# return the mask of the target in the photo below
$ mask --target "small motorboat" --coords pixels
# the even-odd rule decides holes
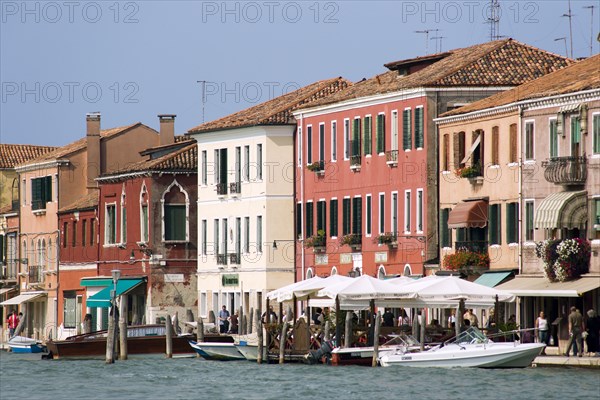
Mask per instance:
[[[257,361],[258,357],[258,344],[240,340],[235,346],[240,353],[244,356],[246,360],[253,361]],[[263,354],[263,359],[266,359]]]
[[[9,347],[13,353],[41,353],[47,351],[46,347],[38,340],[25,337],[21,336],[13,336],[8,342]]]
[[[197,342],[190,339],[189,344],[199,355],[205,359],[210,360],[230,361],[235,360],[246,360],[245,356],[239,351],[234,343],[216,342]]]
[[[530,366],[533,361],[545,348],[544,343],[493,342],[476,328],[471,327],[453,339],[440,345],[424,351],[414,351],[409,348],[400,348],[393,352],[387,352],[379,358],[380,365],[385,367],[394,366],[421,367],[444,367],[448,368],[459,367],[500,368],[524,368]]]
[[[362,347],[350,347],[346,348],[338,347],[334,348],[331,352],[331,364],[336,366],[343,365],[364,365],[371,366],[373,357],[374,347],[372,346],[366,346]],[[387,342],[382,344],[378,348],[378,352],[380,356],[386,353],[398,350],[402,348],[408,348],[412,350],[416,350],[420,349],[420,344],[412,335],[401,334],[397,335]]]

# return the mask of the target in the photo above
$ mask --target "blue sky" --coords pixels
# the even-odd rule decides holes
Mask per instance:
[[[251,106],[318,80],[339,76],[355,81],[384,71],[383,63],[439,51],[440,42],[431,37],[442,36],[442,51],[489,41],[490,27],[485,21],[489,13],[489,1],[246,1],[12,1],[0,0],[0,79],[2,86],[0,105],[0,143],[64,145],[85,135],[85,113],[101,111],[103,129],[140,121],[158,130],[157,114],[176,113],[176,133],[183,133],[202,122],[202,93],[200,81],[207,81],[204,120],[209,121]],[[565,55],[565,41],[555,39],[565,37],[570,47],[568,18],[561,16],[568,11],[568,0],[536,1],[500,1],[500,34],[549,51]],[[600,29],[600,0],[573,0],[571,4],[573,17],[573,56],[580,57],[590,56],[591,13],[585,6],[594,5],[594,39]],[[426,36],[415,31],[432,29],[426,50]],[[593,41],[593,54],[599,53],[599,42]]]

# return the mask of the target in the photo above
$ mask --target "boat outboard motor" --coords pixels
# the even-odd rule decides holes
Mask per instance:
[[[319,362],[324,357],[329,360],[331,357],[331,353],[334,347],[335,347],[331,341],[323,341],[321,347],[317,350],[311,351],[304,356],[305,360],[310,364],[314,364]]]

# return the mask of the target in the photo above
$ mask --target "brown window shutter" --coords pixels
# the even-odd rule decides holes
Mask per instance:
[[[459,141],[459,137],[460,133],[455,132],[454,134],[453,132],[453,165],[455,169],[459,167],[460,159]]]
[[[481,167],[485,169],[485,160],[484,156],[485,152],[485,141],[484,132],[483,130],[479,130],[480,140],[479,148],[480,154],[480,163]]]
[[[499,165],[499,127],[495,125],[492,129],[492,164],[495,165]]]
[[[449,134],[445,134],[443,138],[443,162],[442,166],[444,171],[448,171],[449,169]]]
[[[513,163],[518,161],[517,160],[517,126],[516,124],[512,124],[511,123],[509,132],[510,142],[510,147],[509,162]]]

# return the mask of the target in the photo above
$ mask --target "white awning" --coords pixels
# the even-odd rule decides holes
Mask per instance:
[[[571,113],[578,112],[581,106],[581,103],[575,103],[573,104],[565,105],[560,107],[558,112],[561,113]]]
[[[2,295],[15,289],[13,288],[3,288],[1,289],[0,290],[0,295]]]
[[[28,302],[32,301],[40,297],[45,296],[48,294],[45,292],[30,292],[28,293],[24,293],[0,303],[0,305],[4,306],[9,305],[20,305],[21,303]]]
[[[481,134],[479,134],[476,139],[473,143],[467,154],[465,156],[461,162],[461,164],[465,164],[469,159],[477,147],[480,143],[481,138]]]
[[[583,277],[575,280],[563,282],[551,282],[542,277],[534,277],[518,276],[512,280],[498,286],[496,288],[513,294],[517,296],[530,297],[580,297],[582,294],[595,289],[600,288],[600,277]]]

